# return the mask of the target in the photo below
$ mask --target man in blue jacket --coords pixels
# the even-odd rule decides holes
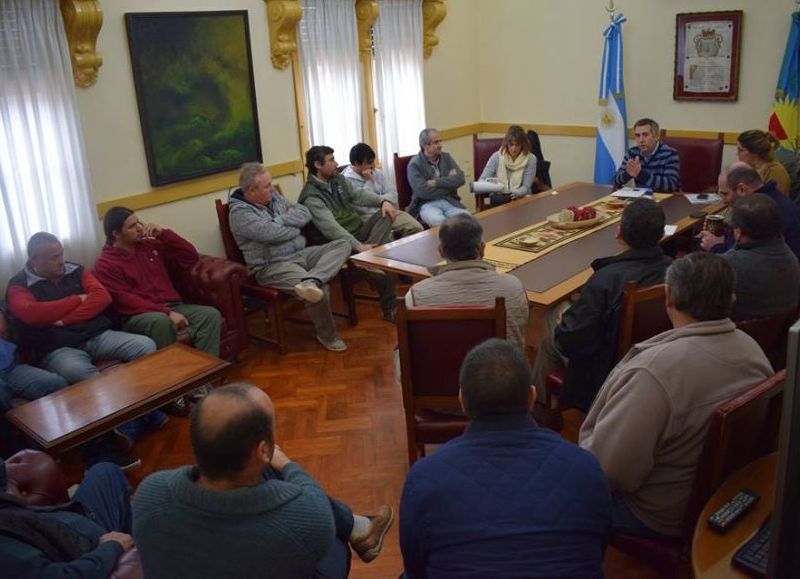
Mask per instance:
[[[434,454],[415,463],[407,476],[400,506],[400,539],[406,575],[409,579],[452,577],[466,578],[603,577],[602,564],[611,515],[611,500],[608,485],[596,458],[551,431],[537,426],[529,414],[536,396],[527,362],[520,349],[504,340],[492,339],[474,348],[466,357],[460,370],[460,401],[471,424],[463,435],[443,445]]]

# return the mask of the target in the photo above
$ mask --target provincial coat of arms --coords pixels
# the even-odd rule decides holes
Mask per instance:
[[[703,30],[693,38],[694,45],[697,52],[698,57],[705,57],[705,58],[718,56],[723,42],[723,36],[713,29],[706,29]]]

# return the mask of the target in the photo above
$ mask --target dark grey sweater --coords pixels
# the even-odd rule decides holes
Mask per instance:
[[[169,578],[216,579],[223,577],[249,578],[262,577],[294,579],[312,576],[317,565],[334,542],[334,523],[330,504],[322,488],[296,463],[291,463],[282,470],[282,480],[269,480],[257,486],[227,491],[211,491],[196,485],[197,467],[184,467],[152,474],[141,483],[134,498],[134,517],[133,534],[143,561],[145,576],[149,579]]]
[[[800,267],[796,256],[782,239],[751,241],[737,244],[723,256],[732,266],[736,273],[735,300],[731,317],[735,321],[766,317],[782,314],[797,308],[800,294]]]

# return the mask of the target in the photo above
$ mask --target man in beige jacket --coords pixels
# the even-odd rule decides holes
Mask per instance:
[[[622,532],[647,536],[679,536],[697,465],[704,443],[711,414],[724,402],[762,382],[773,374],[770,363],[756,342],[735,327],[729,318],[733,299],[734,273],[728,261],[714,254],[693,253],[672,263],[666,274],[666,308],[674,328],[633,346],[608,377],[598,394],[580,430],[580,445],[596,455],[614,491],[612,526]]]
[[[439,228],[439,251],[447,264],[432,269],[433,277],[418,282],[407,293],[405,299],[407,306],[466,306],[493,305],[496,297],[504,297],[507,316],[507,339],[524,350],[529,311],[526,293],[519,279],[511,275],[496,272],[492,264],[482,259],[485,245],[483,241],[483,229],[479,222],[468,213],[459,213],[446,219]]]

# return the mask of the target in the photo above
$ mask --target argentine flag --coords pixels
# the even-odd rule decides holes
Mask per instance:
[[[769,131],[776,135],[781,143],[781,148],[796,152],[800,146],[798,103],[800,96],[800,13],[796,12],[792,16],[790,33],[778,81],[772,115],[769,120]]]
[[[624,96],[622,24],[626,19],[622,13],[616,15],[604,32],[604,43],[599,91],[599,116],[597,132],[594,182],[600,184],[612,184],[615,171],[620,166],[626,151],[626,137],[627,133],[626,110]]]

